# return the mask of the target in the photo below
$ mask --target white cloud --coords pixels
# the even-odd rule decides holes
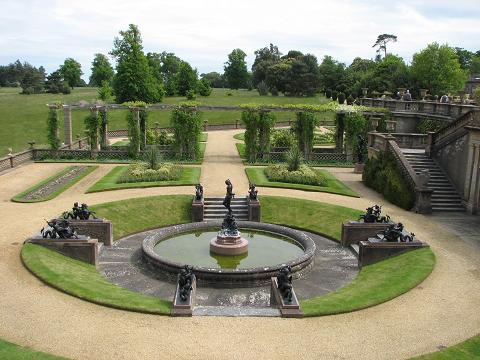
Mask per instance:
[[[348,64],[357,56],[372,58],[376,54],[372,46],[378,34],[391,33],[398,36],[398,42],[389,46],[389,51],[397,53],[409,61],[413,54],[434,41],[477,51],[479,47],[480,29],[478,18],[480,14],[477,1],[463,1],[461,8],[449,1],[415,1],[405,0],[401,2],[338,0],[315,1],[303,0],[246,0],[239,2],[212,0],[195,1],[187,0],[177,2],[148,0],[127,1],[117,0],[86,0],[80,1],[40,0],[16,1],[0,0],[0,65],[19,59],[38,65],[44,65],[48,71],[53,71],[68,57],[73,57],[82,63],[83,70],[88,76],[94,53],[107,53],[111,50],[114,37],[130,23],[136,23],[141,30],[145,51],[166,51],[173,52],[188,61],[201,72],[222,71],[228,53],[235,48],[242,48],[248,55],[249,64],[253,63],[255,50],[272,42],[284,52],[294,49],[315,54],[320,60],[327,54]]]

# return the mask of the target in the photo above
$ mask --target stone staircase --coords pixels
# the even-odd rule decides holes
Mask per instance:
[[[405,157],[417,174],[421,172],[421,170],[429,170],[430,178],[427,186],[434,190],[431,198],[432,210],[434,212],[447,211],[466,211],[461,198],[454,187],[439,166],[431,158],[427,157],[424,153],[416,151],[409,151],[405,148],[403,151]]]
[[[227,213],[227,211],[223,205],[224,198],[220,197],[204,197],[204,221],[222,220]],[[232,199],[231,206],[233,214],[238,221],[248,221],[248,208],[247,201],[246,197]]]

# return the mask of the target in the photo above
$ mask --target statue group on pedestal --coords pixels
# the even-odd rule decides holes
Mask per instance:
[[[197,201],[201,201],[203,198],[203,187],[200,183],[195,186],[195,200]]]
[[[41,228],[41,233],[43,238],[57,239],[57,238],[64,239],[71,239],[73,238],[78,239],[78,237],[75,228],[69,224],[68,220],[64,219],[54,219],[47,221],[48,227]]]
[[[227,210],[230,215],[232,214],[231,204],[231,200],[234,198],[235,194],[234,192],[233,194],[233,186],[229,178],[225,182],[226,186],[227,184],[226,190],[226,194],[224,199],[223,204]]]
[[[88,207],[88,205],[84,203],[80,205],[79,207],[78,202],[75,202],[71,212],[64,212],[62,216],[65,219],[84,220],[88,220],[91,216],[91,218],[96,219],[95,212],[91,211]]]
[[[376,236],[382,238],[382,241],[389,242],[410,242],[414,241],[415,233],[404,233],[404,226],[401,222],[396,224],[393,224],[388,228],[381,233]]]
[[[358,220],[362,220],[366,223],[389,223],[391,220],[389,215],[383,216],[381,216],[381,206],[377,205],[373,205],[375,206],[369,207],[366,209],[366,213],[360,216]]]

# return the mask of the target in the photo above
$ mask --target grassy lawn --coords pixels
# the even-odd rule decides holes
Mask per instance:
[[[250,183],[253,183],[258,186],[268,187],[285,188],[309,191],[325,192],[343,195],[347,196],[358,197],[358,194],[357,194],[336,178],[329,172],[325,170],[318,169],[314,170],[320,172],[327,182],[327,186],[321,186],[300,184],[269,181],[264,172],[264,168],[251,167],[245,169],[248,178]]]
[[[159,196],[138,198],[107,203],[91,206],[92,210],[96,212],[97,216],[109,219],[113,222],[114,238],[116,240],[129,234],[148,229],[182,223],[186,223],[191,221],[191,204],[193,196],[187,195],[163,195]]]
[[[413,360],[471,360],[480,359],[480,335],[478,335],[456,345],[440,351],[417,357],[410,359]]]
[[[323,296],[301,301],[301,306],[302,310],[306,316],[317,316],[349,312],[373,306],[390,300],[408,291],[418,285],[430,274],[434,267],[435,261],[435,257],[432,251],[428,248],[424,248],[405,253],[378,263],[363,267],[356,279],[344,287]]]
[[[202,132],[200,135],[199,143],[200,142],[207,142],[208,138],[208,133],[206,132]]]
[[[122,288],[111,283],[97,272],[95,266],[67,257],[55,251],[47,249],[41,246],[33,244],[25,244],[22,249],[21,255],[23,263],[29,270],[46,283],[56,288],[69,294],[88,301],[115,308],[136,311],[159,314],[170,314],[171,302],[151,296],[148,296]]]
[[[348,220],[357,219],[362,211],[335,205],[327,204],[314,201],[287,197],[265,196],[260,195],[260,199],[262,208],[262,222],[273,223],[307,230],[312,232],[321,234],[337,241],[340,240],[342,223]]]
[[[36,351],[28,347],[23,347],[0,339],[0,359],[19,360],[58,360],[65,359],[67,358],[52,355],[50,354]]]
[[[29,141],[35,141],[37,146],[46,144],[46,122],[48,111],[46,104],[56,102],[71,104],[78,103],[81,99],[93,103],[97,98],[97,88],[74,88],[70,95],[56,94],[19,95],[21,88],[0,88],[0,125],[3,130],[0,134],[0,157],[7,154],[7,148],[11,147],[15,153],[26,148]],[[323,97],[318,96],[310,98],[277,96],[259,96],[257,91],[219,89],[213,89],[211,96],[207,97],[197,97],[197,101],[206,105],[238,105],[247,103],[286,104],[320,104],[328,101]],[[204,111],[202,118],[207,119],[209,124],[234,123],[242,114],[238,111]],[[109,111],[109,130],[126,129],[126,110]],[[84,119],[88,114],[90,110],[72,110],[73,135],[84,135]],[[162,128],[170,125],[170,111],[150,111],[148,121],[151,127],[157,121]],[[187,99],[183,97],[166,97],[162,102],[168,104],[177,104]],[[276,114],[278,120],[295,119],[295,114],[291,112],[281,112]],[[333,119],[333,114],[326,113],[320,115],[321,119]],[[63,117],[60,116],[60,125],[59,134],[63,134]],[[230,92],[233,96],[226,96]]]
[[[246,145],[243,143],[237,143],[235,144],[240,157],[243,159],[245,159],[246,155],[245,156],[246,150]]]
[[[54,198],[72,186],[86,176],[99,167],[97,166],[88,166],[87,170],[81,174],[65,184],[47,196],[33,200],[24,199],[24,196],[40,187],[61,176],[75,167],[76,166],[69,166],[59,172],[35,185],[16,195],[11,199],[14,202],[20,202],[29,203],[46,201],[50,200]]]
[[[201,168],[197,167],[184,167],[182,177],[178,180],[165,181],[147,182],[123,183],[117,183],[117,181],[122,174],[127,168],[126,166],[116,166],[106,175],[98,181],[87,190],[87,193],[132,188],[160,187],[163,186],[173,186],[194,185],[199,182],[200,176]]]
[[[236,134],[232,137],[237,140],[244,141],[245,139],[245,134],[243,133],[238,133],[240,134]]]

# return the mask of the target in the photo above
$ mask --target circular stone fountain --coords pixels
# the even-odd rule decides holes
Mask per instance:
[[[269,282],[272,276],[276,276],[280,268],[287,265],[291,266],[293,273],[304,274],[313,264],[315,249],[315,244],[311,238],[303,232],[282,226],[271,224],[243,221],[238,222],[238,227],[248,239],[243,238],[248,246],[245,250],[237,253],[235,246],[233,253],[222,253],[223,249],[217,246],[221,232],[212,238],[223,223],[218,221],[183,224],[158,229],[149,233],[143,241],[142,247],[144,260],[160,275],[165,275],[172,280],[176,280],[176,274],[187,264],[193,266],[193,270],[199,282],[222,286],[241,286],[260,285]],[[212,252],[212,243],[216,243]],[[238,233],[239,238],[243,237]]]
[[[248,252],[248,240],[242,237],[240,231],[238,230],[234,216],[231,214],[227,214],[222,224],[222,229],[218,232],[217,236],[213,238],[210,242],[210,251],[216,254],[228,256],[240,255]]]

